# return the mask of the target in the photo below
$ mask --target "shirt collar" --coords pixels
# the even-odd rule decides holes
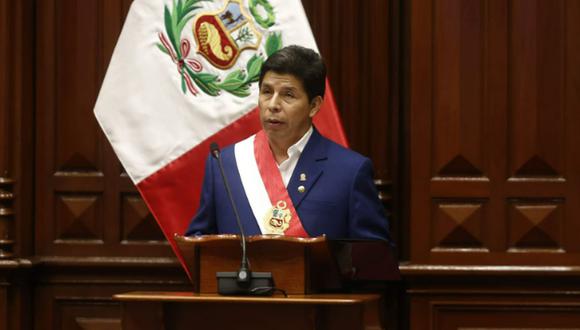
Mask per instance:
[[[302,138],[293,145],[289,147],[287,152],[289,157],[289,159],[293,155],[297,153],[299,154],[303,151],[313,132],[313,126],[311,125],[307,132],[304,134]]]

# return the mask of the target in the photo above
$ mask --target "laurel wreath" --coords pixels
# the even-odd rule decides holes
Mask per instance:
[[[261,26],[266,29],[272,26],[275,22],[275,18],[274,11],[272,6],[268,0],[249,0],[249,8],[251,12],[257,23]],[[263,18],[258,11],[258,6],[262,7],[266,11],[267,17]]]
[[[245,69],[240,69],[230,72],[223,80],[217,75],[201,71],[197,73],[192,66],[187,64],[187,54],[182,44],[188,40],[181,40],[181,35],[186,23],[194,17],[195,11],[201,8],[199,3],[206,0],[174,0],[171,9],[164,5],[164,23],[169,45],[162,43],[157,44],[158,48],[163,52],[172,57],[177,64],[179,73],[181,77],[181,85],[183,93],[186,94],[188,89],[195,94],[191,87],[191,80],[203,92],[211,96],[218,96],[222,90],[238,97],[246,97],[250,95],[250,85],[258,81],[261,68],[265,60],[264,56],[260,54],[255,54],[247,61]],[[267,38],[265,48],[267,57],[282,48],[281,33],[270,33]],[[267,1],[257,1],[267,12],[271,5]],[[252,14],[258,23],[263,26],[258,20],[263,18],[254,14],[255,4]],[[272,22],[269,26],[273,25],[273,15]],[[269,15],[267,20],[271,20]]]

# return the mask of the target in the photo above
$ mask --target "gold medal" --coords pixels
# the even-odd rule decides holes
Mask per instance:
[[[266,213],[263,220],[264,223],[268,229],[270,234],[278,234],[283,235],[284,233],[289,227],[292,216],[290,211],[287,207],[287,202],[280,200],[268,211]]]

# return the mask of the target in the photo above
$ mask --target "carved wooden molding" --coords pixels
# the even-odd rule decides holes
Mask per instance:
[[[568,266],[564,265],[558,266],[539,266],[527,265],[523,266],[517,265],[453,265],[431,264],[415,264],[410,263],[399,265],[401,273],[404,277],[417,277],[426,276],[428,277],[441,276],[445,277],[450,276],[469,276],[467,277],[479,276],[483,277],[490,276],[500,276],[507,277],[520,276],[544,278],[548,276],[557,277],[561,277],[568,276],[576,278],[580,275],[580,266],[572,265]]]
[[[11,152],[12,134],[11,115],[13,91],[12,84],[13,80],[12,61],[13,54],[9,42],[11,35],[11,26],[13,22],[11,13],[13,9],[10,2],[5,2],[0,7],[0,19],[3,23],[0,26],[0,67],[5,68],[0,75],[0,118],[0,258],[10,258],[13,254],[13,243],[14,245],[13,224],[14,213],[13,204],[13,181],[9,176],[9,171],[11,167],[12,154]]]
[[[5,177],[0,177],[0,258],[9,258],[13,256],[14,236],[13,232],[14,214],[13,204],[14,196],[12,192],[13,190],[14,181]]]

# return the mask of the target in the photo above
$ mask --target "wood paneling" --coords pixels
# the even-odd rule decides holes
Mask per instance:
[[[580,229],[580,149],[576,147],[580,139],[580,62],[578,42],[580,4],[573,0],[487,0],[413,0],[410,7],[410,162],[411,200],[409,240],[411,248],[410,263],[402,267],[409,284],[410,312],[410,329],[577,329],[580,322],[578,318],[580,283],[576,280],[580,263],[578,233]]]
[[[433,22],[433,38],[435,42],[433,46],[433,102],[432,109],[433,123],[431,135],[433,146],[432,176],[480,176],[485,172],[482,146],[483,136],[481,116],[483,111],[483,55],[481,51],[483,44],[483,14],[481,9],[484,1],[458,1],[439,1],[434,9]]]
[[[28,278],[21,268],[26,268],[27,260],[11,259],[17,256],[26,254],[29,250],[31,216],[33,208],[31,204],[31,172],[34,165],[31,159],[31,138],[35,132],[29,125],[33,117],[32,106],[33,99],[30,95],[32,83],[32,68],[30,64],[33,57],[31,50],[30,19],[27,15],[30,11],[32,1],[30,0],[0,2],[0,329],[29,329],[31,321],[27,318],[30,314],[30,302],[27,295],[29,289]]]
[[[504,329],[517,330],[534,329],[540,323],[544,329],[557,330],[568,330],[577,329],[580,322],[580,305],[575,303],[557,303],[517,301],[477,303],[462,301],[438,301],[433,303],[433,327],[442,330],[452,329],[475,330],[480,329],[497,330]]]
[[[375,167],[375,175],[378,179],[391,180],[393,147],[390,143],[393,132],[391,117],[398,110],[392,108],[393,97],[391,93],[393,81],[390,70],[391,53],[396,53],[398,49],[390,43],[391,10],[392,2],[381,0],[357,1],[342,1],[338,5],[336,1],[302,0],[303,4],[308,17],[320,51],[326,61],[329,77],[351,148],[371,158]]]
[[[29,329],[32,322],[30,317],[31,313],[29,294],[29,280],[28,272],[30,268],[30,263],[25,260],[3,260],[0,260],[0,329],[7,330]]]
[[[171,256],[171,252],[159,229],[122,168],[96,122],[92,110],[114,46],[131,1],[110,1],[100,0],[82,1],[74,0],[58,1],[54,0],[38,3],[37,48],[37,147],[36,151],[37,167],[36,195],[37,199],[36,246],[37,253],[41,255],[104,256]]]
[[[392,235],[395,241],[402,243],[400,223],[398,205],[393,203],[393,185],[399,185],[400,166],[402,159],[399,154],[403,148],[399,149],[399,137],[401,133],[399,126],[400,115],[399,102],[400,73],[402,69],[398,66],[401,48],[398,39],[400,12],[399,1],[372,0],[364,1],[346,0],[339,3],[331,0],[302,0],[303,5],[321,54],[324,58],[328,69],[328,76],[342,120],[349,144],[352,149],[368,157],[373,161],[374,173],[381,198],[389,214]]]
[[[580,151],[568,147],[576,144],[580,136],[577,110],[567,104],[578,104],[579,94],[571,91],[569,85],[576,89],[579,60],[565,51],[577,43],[568,31],[579,29],[577,4],[573,1],[429,1],[415,0],[411,14],[411,170],[411,261],[418,263],[451,264],[580,264],[578,252],[580,242],[567,233],[579,231],[580,215],[577,205],[579,181]]]
[[[411,298],[410,308],[411,313],[409,330],[436,329],[569,329],[579,329],[580,285],[578,278],[578,269],[561,270],[546,268],[542,272],[538,269],[519,267],[449,267],[432,267],[429,271],[425,266],[407,267],[408,274],[407,279],[413,283],[408,292]]]
[[[3,329],[8,329],[8,319],[9,321],[8,314],[8,289],[6,285],[0,285],[0,329],[5,330]]]
[[[14,211],[13,204],[14,196],[13,191],[14,181],[7,177],[0,176],[0,259],[9,258],[14,256],[13,250],[14,242]]]
[[[0,71],[0,110],[1,108],[0,117],[0,175],[4,176],[9,167],[11,160],[12,151],[11,136],[11,112],[12,90],[11,86],[13,70],[11,69],[12,57],[10,37],[12,33],[12,28],[13,24],[11,18],[13,11],[12,5],[7,1],[0,3],[0,66],[3,68]]]
[[[32,145],[31,141],[34,131],[30,126],[33,116],[32,106],[33,100],[32,93],[32,58],[33,60],[30,14],[32,6],[30,0],[24,0],[16,2],[6,1],[0,3],[0,179],[3,183],[0,193],[0,207],[10,211],[0,211],[1,221],[7,231],[1,230],[0,239],[14,241],[7,244],[0,243],[0,250],[8,250],[10,254],[28,251],[19,244],[27,245],[19,239],[23,232],[27,232],[27,227],[30,220],[31,171],[34,166],[31,156]],[[14,198],[17,194],[18,199]]]
[[[566,38],[565,30],[566,22],[565,13],[566,1],[512,1],[510,10],[511,14],[508,26],[509,32],[509,57],[508,88],[510,92],[508,103],[508,169],[510,177],[564,177],[564,143],[566,139],[566,132],[564,128],[565,111],[564,107],[566,96],[564,88],[566,68],[564,53]]]
[[[0,74],[0,259],[11,257],[13,255],[14,235],[13,185],[14,183],[12,169],[12,152],[13,148],[11,143],[13,131],[12,128],[12,115],[13,117],[12,105],[13,99],[12,86],[14,70],[11,67],[12,56],[10,38],[12,27],[12,21],[11,16],[13,9],[11,3],[5,2],[0,5],[0,67],[2,68]]]
[[[179,264],[174,259],[148,259],[120,258],[107,260],[103,258],[44,258],[37,266],[37,286],[34,293],[34,329],[120,329],[120,304],[112,299],[112,295],[134,290],[149,290],[170,291],[187,290],[190,286]]]
[[[0,98],[2,116],[6,116],[11,120],[2,130],[1,152],[6,156],[0,176],[8,177],[12,182],[11,191],[14,197],[9,203],[14,211],[11,232],[14,242],[12,252],[16,255],[24,256],[32,253],[33,242],[30,238],[32,234],[33,194],[34,160],[33,138],[35,134],[32,123],[34,122],[34,83],[33,79],[34,71],[34,24],[31,24],[34,8],[32,0],[2,2],[2,8],[3,14],[8,15],[1,19],[5,25],[0,29],[0,47],[4,53],[8,62],[0,63],[1,71],[10,78],[0,83],[0,90],[8,92]]]

